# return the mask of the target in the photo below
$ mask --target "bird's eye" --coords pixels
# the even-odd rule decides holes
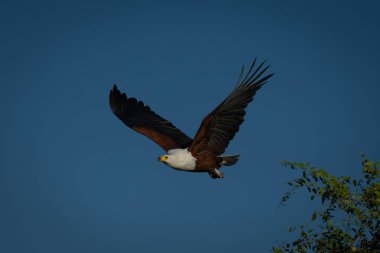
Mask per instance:
[[[168,156],[163,157],[166,159],[168,159]]]

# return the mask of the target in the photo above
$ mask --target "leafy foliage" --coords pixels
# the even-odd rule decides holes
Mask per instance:
[[[280,205],[284,205],[295,191],[300,188],[306,189],[310,195],[311,200],[320,199],[322,204],[321,208],[311,214],[310,222],[300,226],[289,228],[289,232],[299,232],[298,239],[292,242],[284,242],[272,248],[273,253],[294,252],[300,253],[313,252],[372,252],[380,252],[380,185],[379,178],[380,174],[379,163],[368,160],[365,155],[362,155],[362,164],[363,178],[359,179],[355,179],[349,176],[341,176],[337,177],[333,176],[324,170],[315,168],[308,163],[289,162],[287,161],[281,162],[284,166],[289,167],[293,170],[298,170],[302,172],[302,176],[287,182],[291,189],[282,196]]]

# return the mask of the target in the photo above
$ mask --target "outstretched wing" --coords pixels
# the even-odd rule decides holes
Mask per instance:
[[[211,149],[214,154],[219,155],[223,153],[230,142],[238,131],[240,126],[244,120],[245,110],[249,102],[251,102],[258,89],[260,89],[273,74],[271,74],[264,76],[263,75],[270,66],[263,68],[265,62],[262,63],[255,69],[256,58],[244,78],[242,79],[244,72],[244,65],[242,68],[241,73],[235,88],[230,95],[209,114],[204,119],[196,135],[190,148],[191,152],[201,152],[207,149]]]
[[[175,127],[172,123],[161,117],[152,111],[149,106],[145,106],[143,102],[138,101],[134,98],[128,98],[125,93],[121,93],[117,88],[115,84],[109,95],[109,101],[112,112],[123,122],[129,127],[153,140],[166,151],[176,148],[183,148],[187,146],[191,143],[192,139]]]

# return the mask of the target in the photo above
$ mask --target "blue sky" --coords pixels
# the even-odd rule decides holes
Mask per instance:
[[[287,231],[288,226],[303,223],[307,220],[316,204],[300,196],[289,203],[288,208],[275,209],[286,187],[280,183],[297,175],[278,165],[281,160],[304,161],[326,169],[336,175],[358,175],[360,171],[360,152],[366,152],[371,159],[378,160],[380,156],[379,82],[380,56],[379,4],[375,1],[233,1],[211,2],[77,1],[73,2],[53,1],[2,1],[0,11],[0,113],[1,117],[0,132],[0,252],[217,252],[268,252],[276,242],[291,238]],[[241,154],[241,159],[235,167],[224,168],[225,180],[212,180],[207,175],[175,171],[155,161],[164,152],[151,141],[125,127],[111,112],[108,105],[108,93],[114,83],[130,96],[137,97],[189,135],[194,135],[203,117],[228,95],[235,85],[242,63],[247,65],[255,58],[268,60],[275,75],[250,104],[245,122],[227,150],[228,154]]]

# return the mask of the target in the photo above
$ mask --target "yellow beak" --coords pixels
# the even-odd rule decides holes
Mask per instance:
[[[164,162],[167,161],[167,156],[163,155],[162,157],[161,155],[158,159],[158,161]]]

